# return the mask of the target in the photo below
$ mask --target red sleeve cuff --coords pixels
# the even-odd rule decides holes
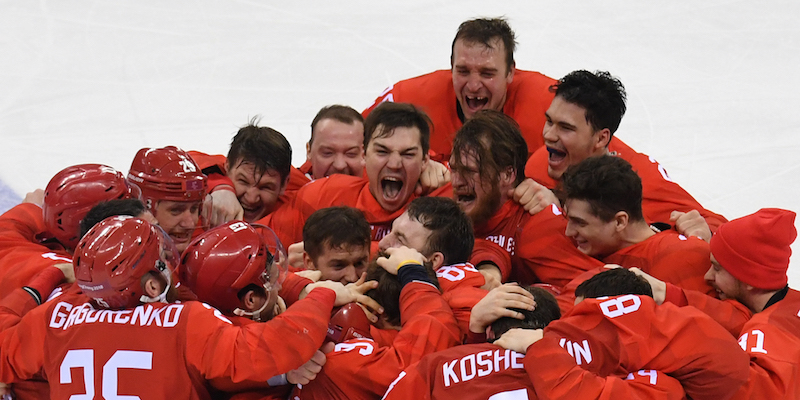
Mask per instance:
[[[213,192],[217,190],[227,190],[233,192],[235,192],[232,181],[226,176],[220,173],[212,173],[208,175],[208,181],[209,193]]]
[[[66,278],[60,269],[51,266],[44,269],[37,274],[26,286],[35,290],[46,300],[52,291]]]
[[[685,292],[679,287],[668,282],[667,281],[666,286],[665,302],[668,302],[680,307],[689,305],[688,300],[685,295]]]

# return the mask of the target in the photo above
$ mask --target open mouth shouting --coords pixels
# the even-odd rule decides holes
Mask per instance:
[[[407,190],[405,179],[401,176],[393,175],[391,176],[384,176],[380,178],[379,192],[377,197],[382,206],[389,211],[393,211],[400,208],[405,202],[411,194],[409,190]]]
[[[250,222],[254,222],[263,217],[264,205],[252,205],[242,202],[241,201],[241,205],[243,209],[243,220]]]

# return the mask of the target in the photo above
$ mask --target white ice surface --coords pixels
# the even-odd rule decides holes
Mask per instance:
[[[386,87],[395,81],[449,66],[449,47],[459,22],[477,16],[507,16],[518,37],[517,66],[557,78],[574,69],[607,70],[622,79],[629,93],[629,110],[617,134],[635,149],[654,156],[672,176],[707,208],[734,219],[766,206],[799,210],[800,130],[800,2],[733,0],[643,2],[639,1],[400,1],[152,1],[0,1],[0,178],[19,196],[44,185],[54,173],[68,165],[90,162],[106,163],[125,172],[138,148],[171,145],[213,153],[225,153],[234,131],[254,116],[285,134],[293,145],[295,165],[303,162],[310,121],[320,107],[334,103],[349,104],[361,111]],[[792,286],[800,288],[800,261],[795,261],[789,271]]]

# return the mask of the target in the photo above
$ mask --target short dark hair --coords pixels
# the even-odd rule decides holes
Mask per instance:
[[[593,213],[604,222],[612,221],[617,212],[622,211],[626,212],[632,221],[643,221],[642,200],[642,186],[641,179],[628,162],[620,157],[608,155],[602,155],[588,158],[575,165],[569,167],[563,174],[558,191],[560,196],[567,201],[575,199],[586,201],[590,206]]]
[[[356,122],[364,123],[364,118],[360,113],[351,107],[337,104],[338,105],[331,105],[323,107],[315,116],[311,124],[311,139],[308,141],[309,145],[313,144],[315,127],[322,119],[332,119],[347,124],[352,124]]]
[[[592,298],[596,298],[606,296],[615,296],[628,294],[641,295],[652,297],[653,295],[651,286],[646,279],[625,268],[612,268],[598,274],[581,283],[575,290],[575,297]]]
[[[337,249],[353,246],[362,246],[369,247],[371,242],[371,227],[361,211],[352,207],[343,206],[324,208],[316,211],[309,216],[303,227],[303,236],[304,250],[308,253],[312,260],[316,262],[319,256],[323,254],[326,248]]]
[[[118,199],[100,202],[89,210],[89,211],[80,222],[79,227],[79,237],[83,237],[93,226],[109,217],[119,215],[124,215],[136,217],[148,210],[140,199],[132,198],[130,199]]]
[[[495,39],[501,40],[505,49],[505,56],[507,69],[506,73],[510,72],[511,68],[514,64],[514,53],[516,48],[515,33],[511,28],[505,18],[479,18],[466,21],[460,24],[455,37],[451,46],[451,66],[453,65],[454,59],[454,48],[457,40],[462,39],[468,43],[472,43],[481,44],[489,48],[493,48],[492,43]]]
[[[241,128],[233,138],[227,157],[227,166],[229,170],[235,166],[244,163],[250,163],[254,165],[255,173],[260,175],[271,169],[277,171],[283,183],[287,181],[290,172],[292,157],[292,150],[291,146],[282,133],[271,128],[257,126],[258,118],[253,118],[248,125]]]
[[[625,88],[621,81],[606,71],[597,71],[593,73],[585,70],[577,70],[566,75],[550,88],[556,97],[560,97],[565,101],[579,106],[585,110],[586,121],[591,125],[595,132],[606,128],[610,129],[611,137],[616,132],[626,111],[626,93]]]
[[[524,171],[528,156],[527,145],[515,120],[501,112],[493,110],[481,110],[476,113],[474,117],[466,121],[456,134],[453,143],[451,169],[465,168],[462,162],[462,156],[469,154],[475,155],[480,175],[495,183],[501,171],[509,167],[513,168],[516,175],[515,185],[519,185],[525,177]]]
[[[387,101],[382,103],[372,110],[364,121],[364,146],[365,152],[371,139],[390,136],[394,130],[399,127],[404,127],[409,128],[416,127],[420,132],[420,144],[422,148],[423,154],[427,154],[430,147],[430,131],[431,121],[427,114],[419,108],[409,103],[396,103]],[[377,131],[379,126],[381,126],[381,130]]]
[[[499,318],[491,324],[492,332],[496,338],[513,328],[532,329],[543,329],[551,322],[560,318],[561,314],[558,304],[553,294],[544,289],[537,287],[522,287],[533,295],[536,306],[534,310],[521,309],[511,308],[511,310],[522,313],[524,317],[522,320],[509,317],[503,317]]]
[[[367,291],[366,295],[372,298],[382,306],[385,311],[381,314],[387,322],[393,325],[401,326],[400,298],[400,294],[403,288],[397,275],[393,275],[388,272],[377,264],[377,258],[368,264],[366,280],[370,281],[374,280],[378,282],[378,286],[374,289]],[[430,262],[425,262],[423,265],[428,275],[438,288],[438,280]],[[389,257],[384,253],[380,253],[377,257],[384,256]]]
[[[441,197],[420,197],[413,200],[409,205],[406,211],[411,218],[419,222],[431,232],[427,242],[427,253],[440,252],[444,255],[444,264],[449,265],[468,262],[474,245],[474,234],[471,222],[469,218],[453,199]]]

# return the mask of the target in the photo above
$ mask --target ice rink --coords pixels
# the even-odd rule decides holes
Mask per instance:
[[[638,151],[653,155],[675,179],[707,208],[732,219],[769,206],[800,211],[800,160],[800,29],[797,24],[800,3],[793,1],[677,0],[662,2],[620,1],[591,2],[585,1],[465,1],[342,2],[320,1],[267,2],[249,1],[1,1],[0,9],[0,211],[15,205],[28,191],[45,186],[52,175],[68,165],[92,162],[107,164],[126,172],[137,149],[170,145],[212,153],[225,153],[233,133],[253,117],[285,134],[293,145],[295,166],[303,162],[312,118],[323,105],[342,103],[364,110],[391,82],[448,67],[451,41],[460,21],[479,16],[506,16],[518,35],[517,66],[558,78],[575,69],[607,70],[624,81],[629,95],[628,112],[617,135]],[[789,272],[791,285],[800,289],[800,255],[796,255]]]

